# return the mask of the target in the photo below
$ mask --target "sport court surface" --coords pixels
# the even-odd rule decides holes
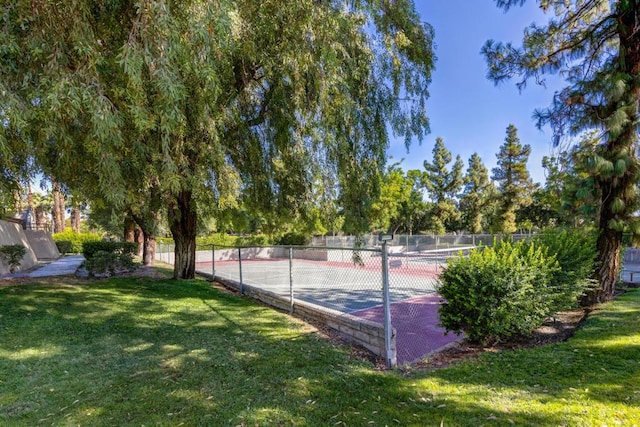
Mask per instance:
[[[268,259],[242,259],[242,282],[287,297],[293,292],[294,300],[303,301],[381,323],[384,317],[383,302],[381,260],[379,256],[363,260],[365,265],[356,265],[350,258],[340,262],[293,259],[290,266],[289,259],[276,258]],[[436,292],[437,278],[443,264],[443,258],[391,256],[389,260],[389,272],[391,312],[391,323],[396,330],[397,364],[412,362],[459,339],[455,334],[445,335],[445,330],[439,326],[438,310],[440,299]],[[237,260],[215,262],[215,276],[240,282],[240,266]],[[197,271],[212,274],[212,262],[197,263]]]

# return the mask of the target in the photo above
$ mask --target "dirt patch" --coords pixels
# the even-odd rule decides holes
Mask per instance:
[[[142,265],[133,271],[127,272],[122,272],[117,274],[117,277],[147,277],[157,279],[164,279],[173,277],[172,271],[166,268],[161,268],[157,266],[148,266]]]
[[[15,278],[11,278],[7,277],[5,278],[0,278],[0,287],[3,287],[14,286],[28,283],[33,282],[33,279],[23,277]]]
[[[537,329],[528,337],[524,337],[504,342],[497,342],[490,345],[471,344],[464,340],[460,341],[437,353],[417,363],[415,367],[421,369],[433,369],[444,368],[460,361],[474,358],[484,353],[523,348],[530,348],[565,341],[573,335],[578,327],[586,318],[591,309],[583,308],[558,313],[555,317],[547,320],[541,327]]]

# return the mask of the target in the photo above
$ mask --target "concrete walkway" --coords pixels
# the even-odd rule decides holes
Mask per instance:
[[[29,272],[23,274],[23,277],[28,277],[32,278],[56,276],[73,275],[85,260],[85,258],[81,255],[74,255],[70,256],[66,256],[62,257],[57,260]]]

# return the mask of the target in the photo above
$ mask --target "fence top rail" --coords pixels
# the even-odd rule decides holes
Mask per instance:
[[[315,251],[324,250],[353,251],[360,252],[374,252],[378,253],[382,251],[382,247],[376,248],[370,248],[372,247],[365,248],[337,247],[297,245],[244,245],[238,246],[214,244],[197,245],[197,247],[211,249],[217,248],[226,249],[238,249],[277,248],[290,249],[288,248],[296,249],[311,250]]]

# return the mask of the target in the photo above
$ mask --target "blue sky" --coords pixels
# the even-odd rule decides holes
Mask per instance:
[[[548,78],[546,88],[536,85],[533,81],[520,93],[513,80],[496,86],[486,78],[486,63],[480,51],[485,42],[490,39],[520,44],[524,28],[533,22],[544,24],[548,18],[537,8],[535,1],[526,2],[524,6],[513,8],[507,13],[496,7],[493,0],[415,0],[416,6],[423,20],[434,26],[437,62],[430,87],[430,97],[427,103],[427,111],[430,121],[431,132],[419,145],[418,141],[413,141],[408,154],[402,141],[392,142],[389,152],[393,162],[405,158],[401,165],[405,169],[423,169],[423,161],[432,161],[432,151],[436,137],[442,137],[446,146],[454,156],[460,154],[467,168],[469,158],[474,152],[478,153],[489,170],[496,166],[496,153],[504,142],[507,125],[515,124],[521,143],[530,145],[532,152],[529,158],[528,167],[534,182],[545,183],[544,171],[541,165],[542,156],[553,154],[550,128],[538,130],[532,116],[534,109],[546,107],[551,104],[553,93],[561,87],[559,78]]]

